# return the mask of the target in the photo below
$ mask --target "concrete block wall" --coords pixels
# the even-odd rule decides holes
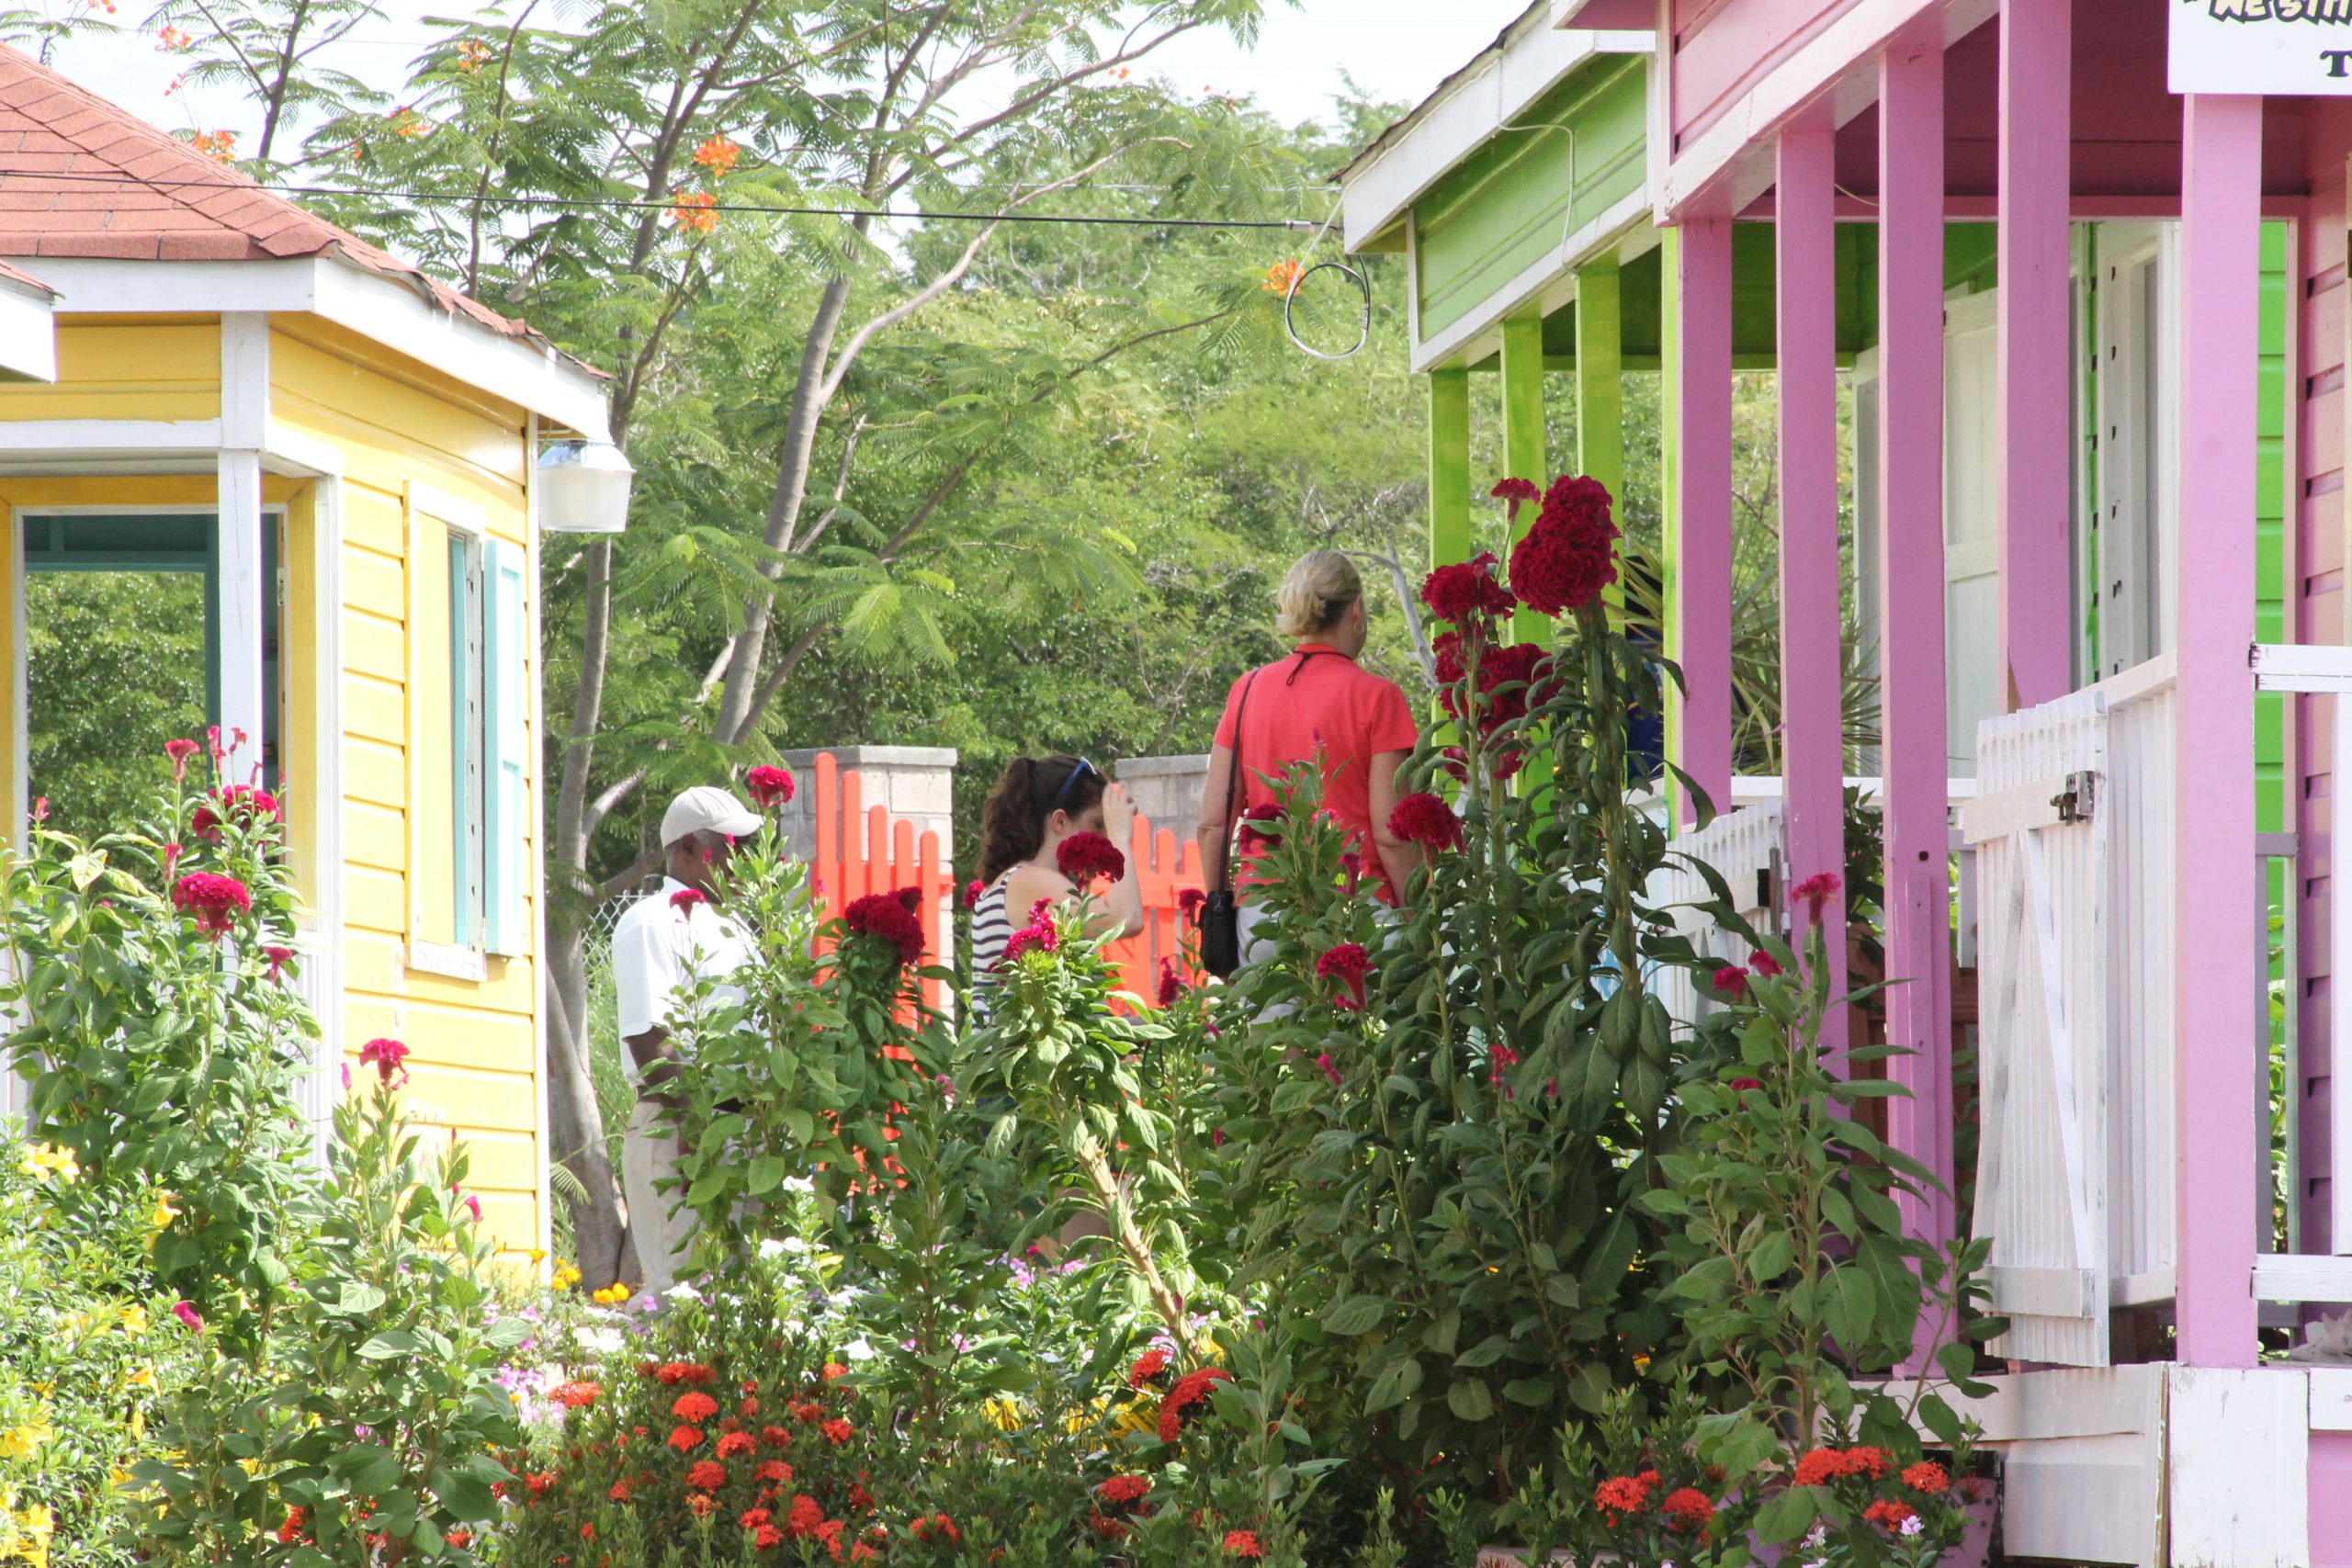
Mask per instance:
[[[1180,840],[1193,837],[1200,816],[1209,759],[1206,753],[1128,758],[1118,761],[1114,768],[1114,777],[1126,787],[1139,812],[1156,827],[1172,830]]]
[[[956,865],[952,790],[958,753],[955,749],[890,746],[842,746],[789,750],[782,758],[795,773],[800,786],[781,818],[786,841],[806,853],[814,852],[815,763],[820,751],[831,751],[842,773],[856,772],[862,779],[861,810],[878,805],[912,825],[918,840],[926,830],[937,836],[941,865],[952,873]],[[943,902],[941,931],[953,930],[953,897]]]

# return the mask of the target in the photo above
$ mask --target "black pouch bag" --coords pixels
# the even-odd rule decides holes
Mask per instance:
[[[1250,687],[1255,685],[1253,674],[1237,708],[1233,747],[1227,785],[1224,818],[1227,824],[1228,838],[1216,886],[1209,892],[1201,915],[1201,961],[1205,970],[1220,978],[1229,978],[1241,963],[1238,904],[1232,890],[1232,863],[1234,855],[1231,836],[1240,763],[1241,720],[1245,714]]]

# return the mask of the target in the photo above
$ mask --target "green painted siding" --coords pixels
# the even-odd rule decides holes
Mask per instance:
[[[2254,509],[2257,540],[2256,640],[2274,643],[2290,640],[2286,630],[2286,429],[2290,402],[2286,359],[2290,252],[2288,225],[2267,221],[2262,233],[2257,425],[2257,488]],[[2285,781],[2284,697],[2275,693],[2256,696],[2256,728],[2258,829],[2281,832],[2291,825]],[[2284,886],[2273,885],[2273,906],[2280,905]],[[2285,865],[2273,862],[2274,885],[2280,880]]]
[[[1585,65],[1465,158],[1413,207],[1420,331],[1425,339],[1461,319],[1519,274],[1557,254],[1565,237],[1641,189],[1645,175],[1645,62],[1637,56],[1604,56]]]

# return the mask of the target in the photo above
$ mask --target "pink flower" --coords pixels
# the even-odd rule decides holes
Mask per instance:
[[[1743,967],[1732,964],[1717,968],[1713,976],[1713,984],[1715,990],[1729,998],[1736,999],[1745,997],[1748,988],[1748,972]]]
[[[1518,1064],[1521,1059],[1520,1054],[1507,1044],[1498,1043],[1490,1045],[1488,1052],[1491,1081],[1502,1085],[1508,1068]]]
[[[281,945],[270,945],[264,948],[264,954],[268,963],[267,978],[274,982],[279,979],[283,967],[296,956],[294,950]]]
[[[963,895],[963,905],[967,910],[975,908],[985,889],[985,885],[980,879],[975,878],[966,886]]]
[[[1779,976],[1784,973],[1782,966],[1768,953],[1758,953],[1752,958],[1750,967],[1755,975],[1767,977]]]
[[[1351,895],[1358,891],[1363,869],[1363,857],[1360,852],[1351,850],[1340,853],[1339,863],[1344,878],[1345,890]]]
[[[251,893],[242,882],[233,877],[211,873],[192,873],[178,879],[171,896],[175,908],[193,918],[199,931],[215,942],[232,929],[236,917],[252,911]]]
[[[1824,872],[1804,879],[1792,889],[1792,897],[1805,902],[1808,919],[1816,923],[1821,920],[1824,906],[1838,890],[1841,885],[1839,877],[1834,873]]]
[[[1744,1092],[1759,1089],[1762,1086],[1759,1080],[1753,1077],[1742,1077],[1731,1080],[1729,1087],[1736,1091]]]
[[[1389,829],[1396,839],[1421,845],[1435,852],[1458,848],[1462,840],[1462,822],[1438,795],[1423,792],[1407,795],[1398,801],[1389,818]]]
[[[386,1038],[369,1040],[361,1049],[359,1055],[362,1066],[372,1065],[378,1068],[380,1081],[387,1086],[395,1086],[397,1080],[404,1080],[406,1074],[402,1065],[410,1051],[401,1042]]]
[[[794,798],[797,787],[795,776],[788,769],[776,766],[762,766],[752,769],[746,776],[746,784],[757,806],[765,809],[787,804]]]
[[[1173,1006],[1188,987],[1182,970],[1173,958],[1164,958],[1160,961],[1158,991],[1158,1005],[1163,1009]]]
[[[191,1331],[201,1332],[205,1325],[204,1321],[191,1302],[184,1299],[175,1303],[171,1310],[175,1317]]]
[[[1058,930],[1050,919],[1040,919],[1011,934],[997,965],[1000,969],[1008,967],[1022,956],[1033,951],[1050,953],[1057,950]]]
[[[184,783],[188,762],[199,750],[199,743],[192,739],[175,739],[166,742],[164,748],[164,753],[174,763],[175,784]]]
[[[1364,998],[1364,980],[1369,971],[1369,954],[1361,944],[1350,942],[1338,944],[1329,949],[1317,958],[1316,972],[1318,978],[1340,980],[1343,994],[1334,998],[1334,1005],[1341,1010],[1361,1010]]]
[[[1317,1064],[1334,1086],[1340,1085],[1342,1081],[1341,1075],[1336,1066],[1332,1056],[1328,1051],[1319,1055],[1317,1059]]]
[[[473,1223],[480,1224],[483,1219],[482,1210],[478,1197],[469,1192],[460,1195],[459,1205],[468,1211]]]
[[[163,874],[167,881],[174,876],[177,863],[185,852],[183,848],[178,842],[170,842],[163,845]]]
[[[1117,883],[1125,876],[1125,857],[1108,839],[1100,833],[1080,832],[1064,839],[1057,850],[1057,864],[1062,874],[1081,889],[1088,887],[1100,876]]]
[[[708,902],[705,893],[690,888],[683,888],[670,895],[669,904],[682,918],[691,919],[694,907]]]
[[[208,803],[199,805],[192,815],[189,825],[191,833],[208,842],[218,843],[223,823],[232,821],[244,828],[265,821],[283,821],[283,809],[274,795],[262,789],[232,785],[214,791]]]

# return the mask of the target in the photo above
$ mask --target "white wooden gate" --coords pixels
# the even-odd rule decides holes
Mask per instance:
[[[1978,849],[1982,1130],[1973,1232],[1992,1238],[1989,1280],[1994,1306],[2011,1325],[1993,1348],[2012,1358],[2077,1366],[2108,1365],[2110,1303],[2168,1298],[2172,1268],[2172,1029],[2167,980],[2171,939],[2173,679],[2169,656],[2040,707],[1983,722],[1978,728],[1978,797],[1963,808],[1964,837]]]

